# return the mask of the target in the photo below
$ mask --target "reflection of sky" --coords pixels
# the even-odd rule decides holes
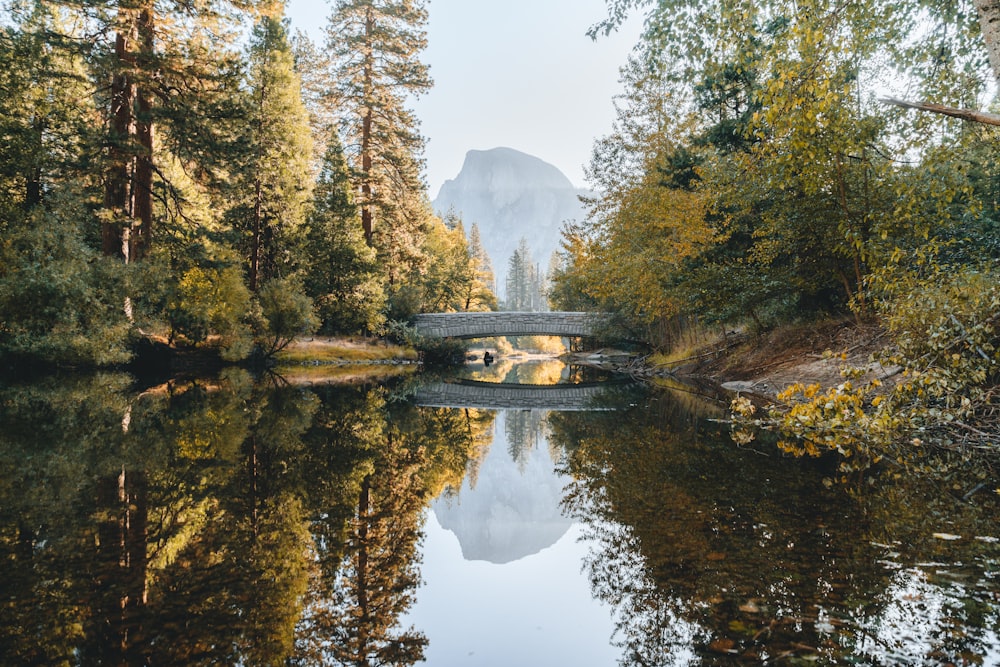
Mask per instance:
[[[885,595],[886,605],[870,623],[869,632],[860,647],[863,653],[880,657],[890,664],[926,664],[922,662],[944,656],[953,645],[953,640],[961,638],[968,630],[963,627],[964,608],[975,595],[957,582],[945,586],[943,581],[933,582],[927,573],[917,567],[898,571],[892,578]],[[980,635],[978,647],[982,652],[977,655],[981,665],[1000,665],[1000,635],[987,630]],[[938,571],[936,578],[941,579],[945,571]]]
[[[621,655],[610,644],[613,627],[609,610],[591,597],[589,582],[581,567],[589,547],[579,541],[582,529],[577,525],[558,527],[555,544],[544,544],[524,558],[500,564],[479,560],[465,560],[457,535],[442,527],[434,511],[429,511],[423,546],[422,583],[415,605],[402,623],[424,633],[430,641],[425,654],[429,666],[495,666],[499,667],[543,665],[613,666]],[[501,412],[495,441],[481,466],[476,490],[464,484],[459,496],[470,513],[480,513],[484,507],[503,506],[503,534],[510,533],[512,519],[521,518],[525,535],[538,531],[532,524],[540,515],[551,520],[556,507],[525,506],[525,511],[517,511],[503,495],[511,487],[533,495],[521,482],[526,478],[549,489],[563,485],[555,472],[544,441],[519,465],[510,460],[505,439]],[[531,502],[550,505],[560,500],[547,491],[530,498]],[[455,515],[464,505],[454,502],[446,509],[450,521],[463,521]],[[506,475],[509,485],[495,483]],[[488,497],[476,498],[477,491]],[[489,514],[478,517],[489,521]],[[493,484],[482,483],[492,478]]]

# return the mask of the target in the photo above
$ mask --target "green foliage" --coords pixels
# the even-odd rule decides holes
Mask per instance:
[[[586,221],[566,231],[566,260],[554,276],[554,299],[615,312],[638,331],[679,315],[696,316],[709,323],[752,324],[758,328],[811,315],[853,310],[862,317],[875,314],[867,281],[899,248],[912,251],[932,236],[954,240],[950,247],[972,259],[979,244],[990,247],[977,212],[992,187],[982,137],[949,121],[905,114],[875,99],[883,88],[903,81],[938,102],[959,104],[984,90],[989,78],[976,54],[976,17],[971,13],[913,3],[843,5],[817,0],[792,8],[779,2],[751,3],[723,0],[695,3],[684,0],[608,1],[609,17],[591,30],[594,35],[616,28],[632,11],[645,12],[646,30],[639,48],[623,72],[624,89],[613,131],[596,143],[588,175],[596,190]]]
[[[305,294],[300,281],[293,279],[274,279],[264,284],[257,294],[261,318],[261,324],[256,335],[265,356],[270,356],[284,348],[297,337],[311,334],[317,329],[319,322],[314,312],[312,300]]]
[[[220,348],[225,358],[238,359],[246,357],[252,344],[247,319],[250,312],[251,295],[244,283],[241,272],[235,266],[225,266],[217,268],[196,266],[186,270],[172,286],[166,311],[173,341],[194,345],[208,342]]]
[[[877,291],[894,347],[880,356],[877,368],[895,369],[893,383],[870,377],[870,369],[844,368],[845,377],[854,378],[826,391],[817,385],[794,385],[778,396],[786,404],[762,421],[788,438],[780,444],[785,450],[800,455],[818,456],[833,451],[840,455],[842,473],[862,471],[884,459],[917,471],[925,467],[934,448],[963,449],[973,445],[996,454],[996,442],[989,432],[995,428],[996,385],[1000,372],[1000,276],[995,269],[947,268],[910,256],[912,269],[891,268],[877,274]],[[746,402],[733,405],[736,412],[748,419],[752,414]]]
[[[36,208],[23,226],[7,230],[0,242],[0,353],[60,365],[90,365],[101,366],[121,363],[129,359],[128,338],[130,326],[125,314],[128,274],[122,265],[101,257],[84,243],[76,220],[85,214],[67,201],[64,209],[58,212]]]
[[[423,249],[428,258],[427,266],[418,279],[423,292],[421,299],[421,309],[425,312],[449,312],[479,309],[497,303],[484,282],[481,256],[475,255],[467,240],[462,222],[455,214],[450,213],[442,220],[433,220],[424,241]]]
[[[84,62],[79,53],[67,48],[55,35],[73,33],[72,27],[50,3],[32,2],[10,14],[13,21],[0,28],[0,90],[4,90],[0,104],[0,214],[0,231],[6,222],[19,217],[43,201],[57,183],[66,179],[78,180],[78,186],[89,181],[84,152],[95,139],[95,111]]]
[[[422,362],[428,365],[435,366],[455,365],[464,363],[467,354],[468,346],[465,341],[457,339],[425,337],[418,333],[415,328],[405,322],[390,320],[387,324],[387,337],[396,343],[416,349]]]
[[[289,275],[297,266],[303,243],[304,222],[312,185],[309,169],[312,152],[312,144],[307,113],[302,101],[299,83],[285,25],[277,17],[263,16],[254,28],[249,50],[247,138],[242,159],[236,170],[238,177],[238,204],[228,213],[241,238],[248,267],[248,286],[255,293],[261,284],[273,278]]]
[[[228,360],[246,357],[254,330],[264,350],[280,349],[296,332],[312,330],[310,297],[326,333],[380,333],[392,295],[395,311],[409,313],[445,303],[450,308],[464,298],[466,308],[485,307],[490,297],[449,275],[459,246],[430,212],[420,175],[423,140],[406,99],[430,88],[427,70],[415,57],[425,45],[426,8],[420,3],[338,2],[331,25],[330,59],[301,42],[295,60],[281,3],[222,2],[106,7],[90,1],[80,3],[17,2],[6,9],[0,39],[0,250],[6,263],[0,271],[5,307],[0,328],[2,353],[76,364],[112,364],[127,359],[126,337],[166,334],[177,344],[219,348]],[[326,152],[324,164],[316,165],[312,133]],[[43,220],[39,208],[60,212],[58,226]],[[128,268],[98,259],[97,252],[124,260]],[[45,307],[28,309],[28,299],[43,299]],[[253,26],[245,46],[238,38]]]
[[[357,209],[354,204],[347,168],[339,142],[334,134],[330,138],[315,192],[313,209],[307,219],[307,239],[309,250],[302,259],[305,271],[304,282],[307,294],[314,299],[323,332],[349,334],[380,331],[385,315],[386,297],[374,249],[365,244]]]
[[[327,97],[334,104],[352,182],[355,190],[366,244],[377,249],[385,280],[390,287],[426,267],[426,258],[420,250],[429,216],[424,199],[421,175],[424,138],[419,134],[418,121],[405,103],[429,90],[432,84],[427,67],[418,57],[426,45],[427,8],[421,0],[340,0],[334,4],[327,28],[326,48],[329,55],[333,85]]]

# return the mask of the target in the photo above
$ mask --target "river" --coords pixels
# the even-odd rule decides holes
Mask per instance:
[[[594,665],[1000,665],[1000,496],[968,476],[969,466],[916,475],[875,470],[846,484],[833,481],[836,461],[791,458],[765,439],[736,444],[722,402],[687,388],[633,384],[553,361],[505,362],[489,368],[473,364],[445,378],[414,375],[380,380],[254,378],[239,370],[145,387],[124,374],[69,375],[0,383],[0,540],[4,569],[0,585],[0,665],[398,665],[465,666]],[[502,382],[530,385],[525,389],[487,386]],[[536,410],[518,403],[528,391]]]

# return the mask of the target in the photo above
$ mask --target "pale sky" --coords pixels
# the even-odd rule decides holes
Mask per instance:
[[[585,35],[587,29],[608,14],[603,0],[429,0],[428,47],[421,60],[430,66],[435,87],[412,105],[428,143],[425,154],[430,198],[435,198],[443,182],[458,175],[467,150],[483,150],[502,146],[524,151],[556,166],[578,187],[584,186],[583,168],[589,161],[594,139],[609,132],[614,118],[612,97],[620,91],[618,72],[638,38],[642,21],[633,17],[621,32],[593,41]],[[320,44],[329,4],[315,0],[289,0],[288,12],[293,28],[303,28]]]

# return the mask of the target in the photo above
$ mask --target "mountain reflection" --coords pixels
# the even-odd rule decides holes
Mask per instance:
[[[480,560],[498,564],[509,563],[537,553],[554,544],[566,533],[573,522],[562,514],[560,507],[565,479],[555,473],[555,465],[542,432],[544,413],[533,411],[502,411],[497,416],[497,437],[483,461],[477,463],[478,474],[475,479],[467,478],[459,491],[442,496],[432,505],[440,526],[456,534],[465,560]]]

